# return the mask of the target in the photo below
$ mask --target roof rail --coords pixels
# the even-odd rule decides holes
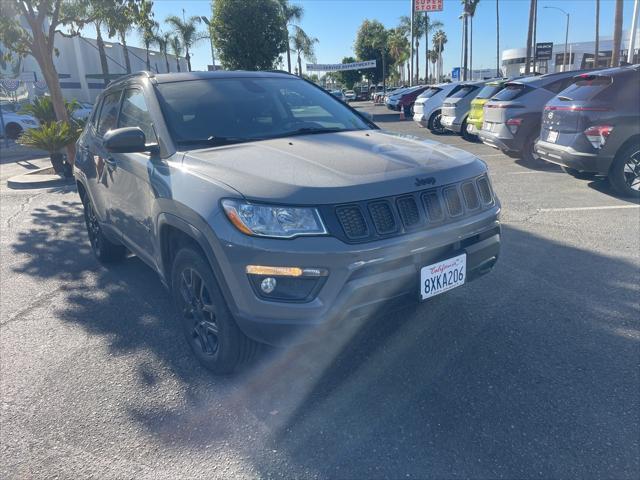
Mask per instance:
[[[133,78],[144,76],[147,78],[155,78],[155,73],[148,71],[144,70],[121,76],[109,82],[108,87],[127,80]]]

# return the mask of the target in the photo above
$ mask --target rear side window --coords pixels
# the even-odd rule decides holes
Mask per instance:
[[[508,84],[505,88],[493,96],[492,100],[501,101],[510,101],[515,99],[521,96],[526,93],[529,88],[522,84]]]
[[[97,128],[97,134],[101,136],[111,129],[115,128],[118,114],[121,92],[119,91],[108,94],[104,98],[101,108]]]
[[[452,95],[450,95],[450,98],[462,98],[466,96],[477,89],[477,87],[473,86],[463,86],[457,91]]]
[[[476,98],[481,99],[488,99],[494,96],[496,93],[500,91],[502,87],[493,85],[485,85],[480,91],[476,97]]]
[[[142,91],[138,89],[128,89],[125,92],[118,122],[118,127],[139,127],[145,134],[147,143],[155,143],[156,139],[147,105]]]
[[[542,88],[544,88],[556,94],[566,89],[570,85],[574,82],[574,77],[569,77],[567,78],[563,78],[550,83]]]
[[[589,100],[594,98],[597,96],[602,99],[609,96],[603,93],[610,88],[612,84],[612,78],[608,76],[584,75],[561,92],[561,100],[565,100],[569,101],[576,100]]]

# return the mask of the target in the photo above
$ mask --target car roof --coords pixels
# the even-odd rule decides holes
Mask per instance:
[[[299,77],[284,71],[248,71],[238,70],[234,71],[220,70],[215,71],[177,72],[156,74],[146,71],[141,71],[120,77],[112,81],[108,86],[111,87],[135,78],[142,77],[150,78],[156,83],[167,83],[207,79],[244,78],[270,78],[293,79],[299,79]]]

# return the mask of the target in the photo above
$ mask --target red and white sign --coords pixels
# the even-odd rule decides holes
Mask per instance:
[[[426,12],[441,11],[443,10],[443,0],[415,0],[415,11],[419,12],[420,11]]]

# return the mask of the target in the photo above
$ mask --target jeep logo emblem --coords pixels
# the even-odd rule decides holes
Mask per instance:
[[[420,186],[429,185],[433,185],[436,183],[436,179],[433,177],[423,177],[421,178],[416,178],[415,182],[415,186],[419,187]]]

